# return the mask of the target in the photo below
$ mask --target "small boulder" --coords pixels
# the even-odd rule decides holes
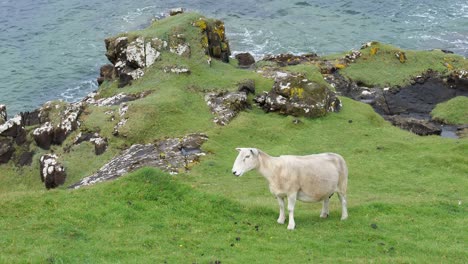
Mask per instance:
[[[55,188],[63,184],[64,184],[66,177],[66,173],[64,167],[57,161],[58,157],[53,154],[45,154],[40,159],[40,176],[42,181],[47,189]]]
[[[255,60],[253,56],[249,53],[238,53],[240,54],[236,54],[235,57],[238,61],[238,66],[241,68],[248,68],[254,64],[255,62]]]
[[[48,150],[53,140],[53,136],[54,130],[52,124],[49,122],[44,123],[41,127],[37,128],[33,131],[33,137],[37,145],[38,146],[43,149]]]
[[[110,81],[116,78],[117,73],[115,68],[114,65],[110,64],[104,64],[100,69],[100,76],[97,80],[98,84],[100,85],[105,81]]]

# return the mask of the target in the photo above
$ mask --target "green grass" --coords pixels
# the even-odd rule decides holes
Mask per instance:
[[[438,104],[433,110],[431,114],[434,119],[447,124],[457,124],[461,125],[464,124],[468,124],[468,97],[464,96],[458,96],[446,102]]]
[[[377,43],[361,51],[363,55],[355,62],[340,71],[343,75],[355,81],[361,85],[371,87],[377,86],[381,87],[404,86],[410,84],[411,79],[428,71],[430,69],[445,74],[454,69],[468,69],[468,61],[464,57],[457,55],[444,53],[440,50],[426,51],[403,50],[393,46],[384,44]],[[394,53],[404,51],[407,58],[406,62],[401,63]],[[378,48],[377,53],[371,55],[371,48]]]
[[[162,52],[162,60],[146,70],[145,77],[122,89],[110,82],[101,86],[101,96],[109,96],[120,92],[133,93],[152,91],[149,96],[128,103],[127,123],[117,138],[111,134],[120,117],[113,120],[105,113],[118,107],[87,107],[80,118],[82,131],[97,132],[109,139],[109,148],[103,155],[95,156],[93,144],[85,143],[76,146],[72,144],[77,131],[70,135],[62,146],[53,146],[51,152],[58,154],[68,173],[66,185],[46,192],[39,178],[39,156],[50,152],[29,147],[36,151],[32,165],[18,169],[11,163],[0,166],[0,263],[216,263],[304,263],[352,262],[366,263],[465,263],[468,258],[466,237],[468,189],[468,139],[445,139],[437,136],[420,137],[392,126],[382,118],[368,105],[344,98],[341,112],[314,119],[299,118],[302,123],[294,124],[296,118],[265,112],[256,107],[242,112],[227,126],[219,127],[212,122],[213,117],[204,100],[205,91],[235,91],[240,80],[251,79],[255,80],[257,93],[271,89],[274,82],[251,71],[238,69],[234,60],[227,64],[215,60],[210,67],[206,62],[202,48],[192,44],[192,58],[182,58],[168,52]],[[349,166],[349,186],[348,192],[349,220],[340,221],[340,206],[337,198],[332,196],[329,219],[319,219],[321,203],[298,203],[296,207],[296,231],[288,231],[285,225],[276,224],[278,210],[276,201],[269,192],[266,181],[255,171],[238,178],[231,175],[231,166],[237,154],[235,147],[257,147],[272,155],[336,152],[344,156]],[[123,149],[135,143],[146,143],[169,137],[178,137],[195,132],[207,133],[209,139],[202,147],[207,154],[187,173],[171,176],[153,168],[144,168],[114,181],[76,190],[64,189],[69,185],[94,172]],[[197,28],[190,25],[199,15],[188,14],[157,22],[152,28],[137,33],[152,37],[182,31],[188,39],[197,39]],[[375,77],[368,67],[389,63],[391,52],[366,58],[374,64],[354,63],[346,69],[363,66],[371,79]],[[298,65],[284,69],[303,73],[316,82],[324,81],[314,65]],[[193,72],[187,76],[162,73],[162,69],[169,65],[185,65]],[[409,69],[394,78],[384,77],[396,84],[420,67],[410,64],[416,57],[407,51]],[[428,62],[447,55],[435,51],[426,53]],[[392,71],[404,66],[398,64]],[[383,51],[392,49],[382,46]]]

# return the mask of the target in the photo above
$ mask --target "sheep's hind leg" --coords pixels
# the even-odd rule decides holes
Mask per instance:
[[[341,193],[338,193],[339,198],[342,206],[342,213],[341,220],[346,220],[348,218],[347,203],[346,199],[346,195]]]
[[[276,197],[278,202],[280,211],[279,212],[279,217],[277,221],[280,224],[284,224],[285,220],[284,203],[284,199],[281,197],[278,196]]]

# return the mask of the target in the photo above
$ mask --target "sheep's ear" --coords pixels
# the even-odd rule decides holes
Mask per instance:
[[[236,148],[236,149],[239,153],[242,149],[240,148]]]
[[[254,148],[253,148],[249,150],[251,151],[250,152],[255,156],[257,156],[259,152],[258,153],[258,149]]]

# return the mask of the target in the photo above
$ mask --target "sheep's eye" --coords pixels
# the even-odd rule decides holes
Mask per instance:
[[[246,159],[251,157],[249,156],[251,155],[249,155],[245,156]]]

